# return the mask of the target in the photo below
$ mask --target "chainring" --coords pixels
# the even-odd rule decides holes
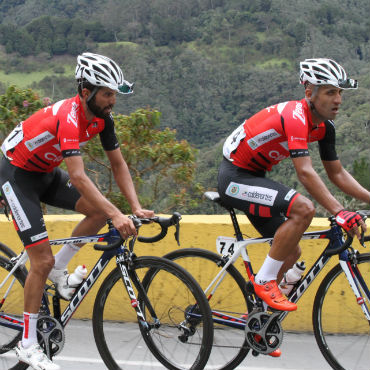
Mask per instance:
[[[44,351],[49,359],[50,359],[61,352],[64,346],[65,340],[65,335],[64,330],[62,326],[59,321],[52,317],[47,315],[40,315],[37,322],[37,327],[38,341],[41,347]]]
[[[245,334],[248,345],[254,350],[262,354],[268,354],[274,351],[280,347],[283,339],[283,331],[279,318],[280,313],[278,312],[273,313],[263,312],[254,312],[249,315],[247,321],[246,320]]]

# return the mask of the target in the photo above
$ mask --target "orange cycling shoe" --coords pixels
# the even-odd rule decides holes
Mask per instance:
[[[256,284],[254,280],[254,275],[250,279],[253,284],[256,295],[260,298],[269,306],[274,309],[284,311],[294,311],[297,309],[297,305],[289,301],[281,292],[275,280],[270,281],[262,285]]]

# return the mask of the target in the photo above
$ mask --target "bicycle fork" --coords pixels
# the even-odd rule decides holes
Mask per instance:
[[[146,330],[149,331],[153,327],[159,327],[160,323],[150,302],[148,298],[144,288],[141,283],[134,270],[130,270],[129,266],[130,262],[130,258],[123,254],[119,254],[116,258],[117,265],[121,272],[121,277],[131,302],[131,306],[135,309],[139,324]],[[139,302],[140,302],[135,293],[131,279],[134,281],[134,284],[138,292],[138,296],[142,298],[144,303],[152,317],[154,321],[154,325],[150,325],[145,318],[145,317]]]
[[[370,292],[368,287],[364,280],[362,275],[357,265],[357,257],[355,252],[350,255],[348,251],[344,251],[340,256],[339,262],[355,295],[357,302],[361,307],[367,320],[370,321],[370,313],[369,308],[366,302],[370,302]]]

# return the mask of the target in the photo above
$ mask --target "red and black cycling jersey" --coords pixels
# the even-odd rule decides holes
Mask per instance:
[[[4,154],[11,162],[14,165],[29,171],[44,172],[50,172],[54,168],[60,165],[64,158],[70,156],[81,155],[80,148],[99,133],[104,150],[108,151],[113,150],[119,147],[118,141],[114,129],[114,122],[111,115],[105,119],[95,117],[90,122],[86,119],[79,95],[74,96],[76,97],[60,101],[50,106],[44,108],[38,111],[22,122],[12,131],[4,141],[1,147]]]
[[[308,143],[318,141],[321,159],[330,161],[338,159],[335,148],[335,129],[333,121],[325,121],[314,127],[306,99],[298,101],[290,101],[271,106],[260,111],[244,122],[226,139],[223,149],[223,155],[235,165],[254,172],[270,171],[272,167],[284,159],[290,157],[294,158],[304,156],[309,156]]]

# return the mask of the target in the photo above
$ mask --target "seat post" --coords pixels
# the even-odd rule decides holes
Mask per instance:
[[[240,229],[239,225],[234,208],[228,208],[228,210],[230,214],[232,222],[235,232],[235,234],[237,241],[241,241],[243,240],[243,236]]]

